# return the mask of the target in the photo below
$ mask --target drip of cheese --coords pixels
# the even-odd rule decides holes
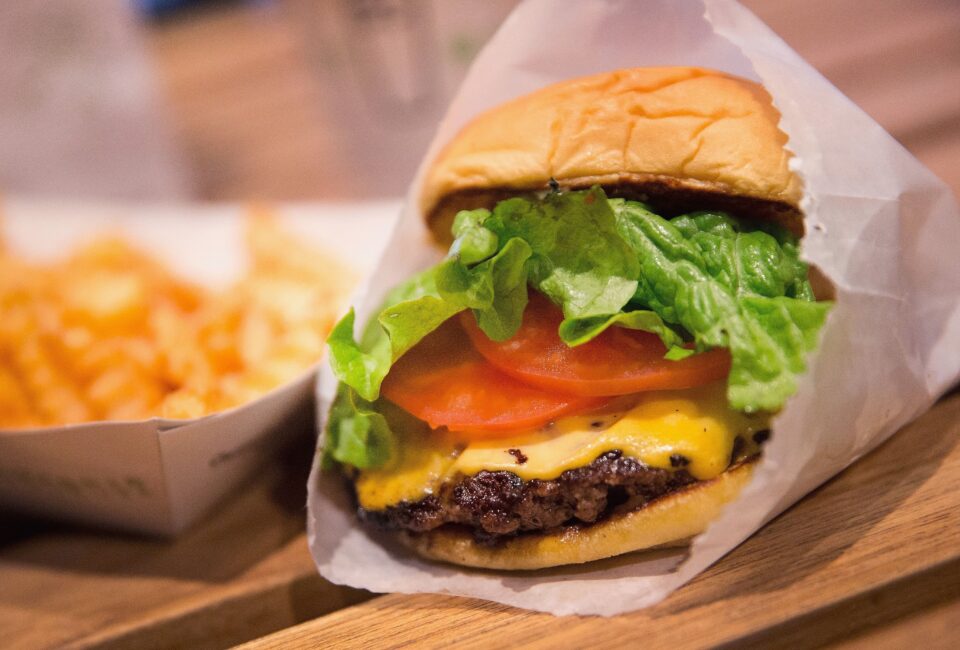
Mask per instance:
[[[435,492],[442,482],[458,475],[471,476],[483,471],[509,471],[524,479],[555,479],[564,471],[588,465],[604,452],[619,450],[651,467],[671,470],[683,466],[695,479],[704,480],[717,476],[728,467],[737,437],[752,445],[752,434],[768,427],[768,416],[743,414],[730,409],[726,399],[724,382],[718,382],[708,386],[688,390],[645,393],[624,409],[563,418],[540,430],[504,437],[468,440],[464,435],[423,430],[399,432],[399,451],[388,467],[360,472],[355,481],[359,503],[366,509],[379,510],[403,501],[417,501]]]

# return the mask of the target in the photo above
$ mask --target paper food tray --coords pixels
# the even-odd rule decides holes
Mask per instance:
[[[185,421],[159,419],[131,422],[100,422],[34,430],[0,431],[0,509],[147,534],[173,535],[190,526],[271,459],[311,415],[314,370],[254,401],[229,411]],[[248,207],[239,205],[107,205],[13,199],[4,201],[2,227],[6,241],[15,252],[35,260],[52,259],[98,234],[119,232],[166,264],[177,275],[207,286],[224,286],[241,275],[246,251],[243,240]],[[287,205],[274,209],[284,227],[315,242],[363,274],[372,266],[400,208],[395,202]]]

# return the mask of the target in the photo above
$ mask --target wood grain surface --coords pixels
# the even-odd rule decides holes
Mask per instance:
[[[366,592],[337,587],[319,578],[303,542],[305,484],[313,443],[305,436],[271,467],[207,521],[174,542],[27,522],[0,524],[0,648],[90,647],[105,646],[120,648],[183,647],[189,646],[224,647],[289,626],[370,597]]]
[[[665,603],[645,612],[612,619],[551,618],[469,600],[427,596],[383,596],[263,639],[263,646],[514,644],[563,646],[624,645],[628,640],[683,648],[728,642],[756,646],[808,646],[831,640],[855,647],[960,647],[960,558],[958,431],[960,405],[956,396],[942,402],[916,424],[782,516]],[[298,623],[365,598],[365,594],[333,587],[315,575],[303,534],[303,482],[309,443],[227,503],[219,514],[174,543],[99,533],[0,517],[0,647],[224,647]],[[330,199],[368,196],[341,167],[319,100],[324,92],[307,61],[298,26],[274,3],[219,5],[150,27],[147,36],[170,118],[204,199]],[[751,0],[745,3],[960,194],[960,4],[954,0]]]

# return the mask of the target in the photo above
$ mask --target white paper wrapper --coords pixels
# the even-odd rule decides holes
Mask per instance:
[[[821,346],[797,392],[773,424],[774,434],[751,484],[684,556],[680,553],[636,556],[556,571],[520,574],[473,571],[417,560],[357,525],[337,479],[314,472],[309,487],[309,542],[320,572],[327,580],[380,592],[432,592],[473,596],[556,614],[615,614],[652,605],[698,574],[795,501],[877,445],[925,409],[957,378],[960,366],[960,259],[954,251],[960,239],[960,216],[949,189],[741,5],[727,0],[529,0],[521,5],[480,55],[440,128],[428,159],[465,123],[482,110],[562,79],[625,67],[663,65],[705,66],[760,81],[772,94],[807,192],[802,206],[806,215],[805,259],[819,267],[836,287],[837,301],[825,327]],[[412,198],[418,191],[415,183],[385,256],[357,315],[363,323],[390,286],[436,259]],[[328,367],[323,367],[319,389],[322,401],[329,401],[336,386]]]
[[[253,402],[219,414],[188,421],[156,419],[137,422],[102,422],[36,430],[0,432],[0,507],[37,515],[151,534],[172,535],[190,525],[265,464],[298,431],[303,431],[302,418],[310,413],[315,370]],[[238,278],[244,269],[246,208],[238,205],[204,206],[163,206],[105,205],[5,200],[2,224],[5,238],[14,250],[33,259],[53,259],[98,234],[120,232],[182,276],[209,286],[224,286]],[[373,267],[399,208],[399,203],[384,203],[286,206],[276,209],[286,227],[332,252],[351,250],[348,260],[360,273]]]

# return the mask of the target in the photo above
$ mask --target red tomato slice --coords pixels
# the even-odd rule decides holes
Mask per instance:
[[[515,336],[504,342],[492,342],[478,327],[472,314],[464,312],[461,321],[477,350],[494,366],[506,374],[527,384],[546,390],[580,396],[622,395],[644,391],[691,388],[725,378],[731,369],[728,351],[720,349],[693,355],[677,362],[663,359],[666,349],[659,337],[651,333],[612,326],[590,342],[573,348],[569,347],[559,338],[558,330],[563,313],[544,296],[531,292],[530,301],[524,313],[522,326]]]
[[[382,384],[381,392],[385,397],[413,415],[425,421],[433,428],[444,426],[451,430],[489,436],[536,428],[566,414],[591,410],[605,403],[604,399],[554,394],[522,383],[501,372],[483,358],[471,344],[457,319],[453,318],[425,338],[396,362]]]

